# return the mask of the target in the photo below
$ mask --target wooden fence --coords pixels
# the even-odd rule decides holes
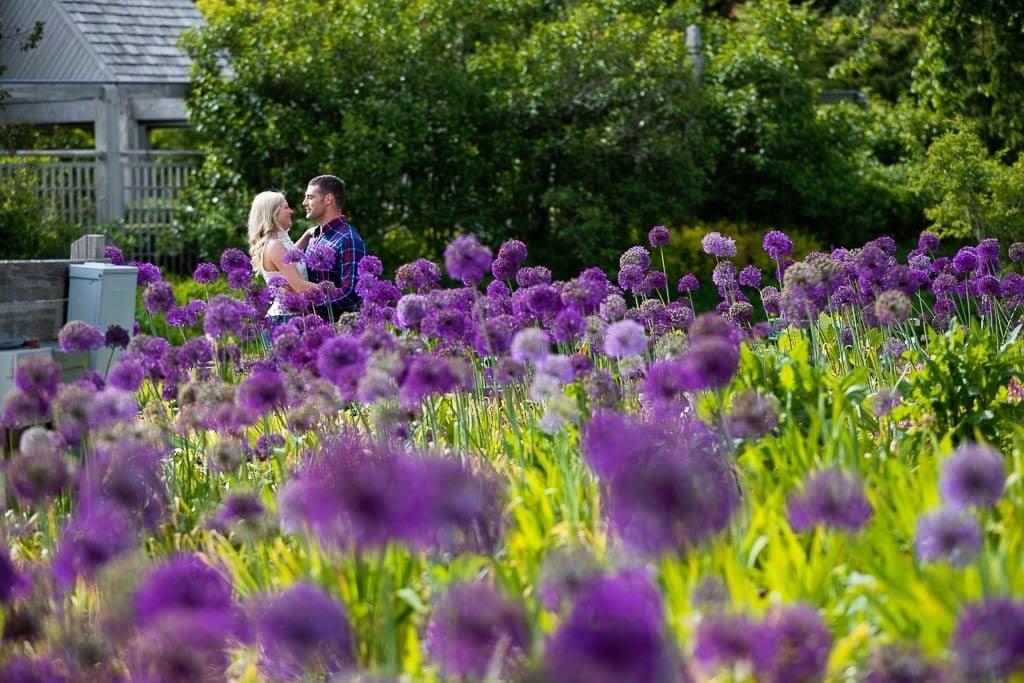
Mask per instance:
[[[0,187],[13,183],[24,183],[31,187],[51,218],[80,226],[87,232],[103,231],[112,243],[120,247],[127,259],[153,263],[174,270],[190,270],[193,257],[184,252],[183,227],[177,221],[178,202],[200,160],[199,152],[183,151],[140,151],[122,152],[123,183],[117,184],[106,183],[104,160],[91,150],[48,150],[44,151],[20,151],[0,157]],[[110,197],[107,187],[123,187],[123,197]]]

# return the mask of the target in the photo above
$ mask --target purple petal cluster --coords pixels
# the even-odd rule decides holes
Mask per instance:
[[[513,672],[529,650],[530,638],[529,627],[523,607],[510,600],[489,584],[477,581],[454,586],[441,596],[433,608],[426,629],[425,647],[428,654],[446,676],[483,679],[490,670],[499,676]]]
[[[980,521],[968,511],[955,507],[944,507],[919,517],[914,540],[918,558],[925,562],[947,562],[954,566],[962,567],[972,562],[981,549],[983,537]]]
[[[1024,602],[1009,598],[993,597],[968,605],[959,616],[952,643],[956,658],[956,667],[963,681],[1007,680],[1014,674],[1024,673]]]
[[[951,456],[943,463],[939,483],[939,489],[945,501],[954,506],[987,508],[994,506],[1002,496],[1006,480],[1005,465],[1002,455],[992,447],[982,443],[966,443],[957,447]]]
[[[468,286],[474,286],[480,284],[491,267],[492,253],[490,249],[479,242],[474,235],[462,235],[454,239],[446,248],[444,253],[445,267],[450,277]]]
[[[704,236],[701,241],[702,247],[704,252],[718,258],[734,258],[737,254],[737,249],[734,239],[723,236],[720,232],[714,231]]]
[[[860,531],[872,516],[872,508],[866,497],[862,482],[857,476],[833,467],[811,474],[797,492],[791,494],[787,502],[789,522],[795,530],[802,531],[817,525],[855,532]]]
[[[91,351],[102,347],[105,342],[105,336],[102,330],[96,326],[80,320],[74,320],[66,323],[59,332],[59,342],[61,350],[66,352]]]

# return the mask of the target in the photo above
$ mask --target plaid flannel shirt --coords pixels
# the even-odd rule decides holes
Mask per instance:
[[[357,272],[358,263],[366,254],[365,243],[357,231],[347,223],[346,216],[340,216],[322,227],[319,235],[310,243],[327,245],[333,249],[337,256],[335,267],[331,270],[310,270],[311,280],[318,281],[331,280],[338,288],[341,295],[334,303],[343,310],[357,310],[361,303],[361,298],[356,294]]]

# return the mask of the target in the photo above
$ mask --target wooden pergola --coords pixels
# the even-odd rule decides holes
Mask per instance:
[[[151,129],[188,126],[184,103],[189,86],[187,55],[177,45],[183,29],[203,24],[203,17],[189,0],[0,0],[0,11],[5,37],[0,43],[0,64],[7,66],[0,87],[9,94],[0,111],[0,124],[62,125],[92,127],[98,164],[96,195],[100,222],[124,218],[125,157],[148,149]],[[17,41],[8,38],[15,30],[30,31],[37,22],[43,22],[43,37],[36,47],[22,51]]]

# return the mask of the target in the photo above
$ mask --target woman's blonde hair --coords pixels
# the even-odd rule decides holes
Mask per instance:
[[[269,240],[285,228],[277,222],[276,213],[286,201],[286,197],[279,191],[265,191],[256,195],[250,209],[248,221],[248,230],[249,252],[252,262],[253,269],[257,272],[262,272],[263,253]]]

